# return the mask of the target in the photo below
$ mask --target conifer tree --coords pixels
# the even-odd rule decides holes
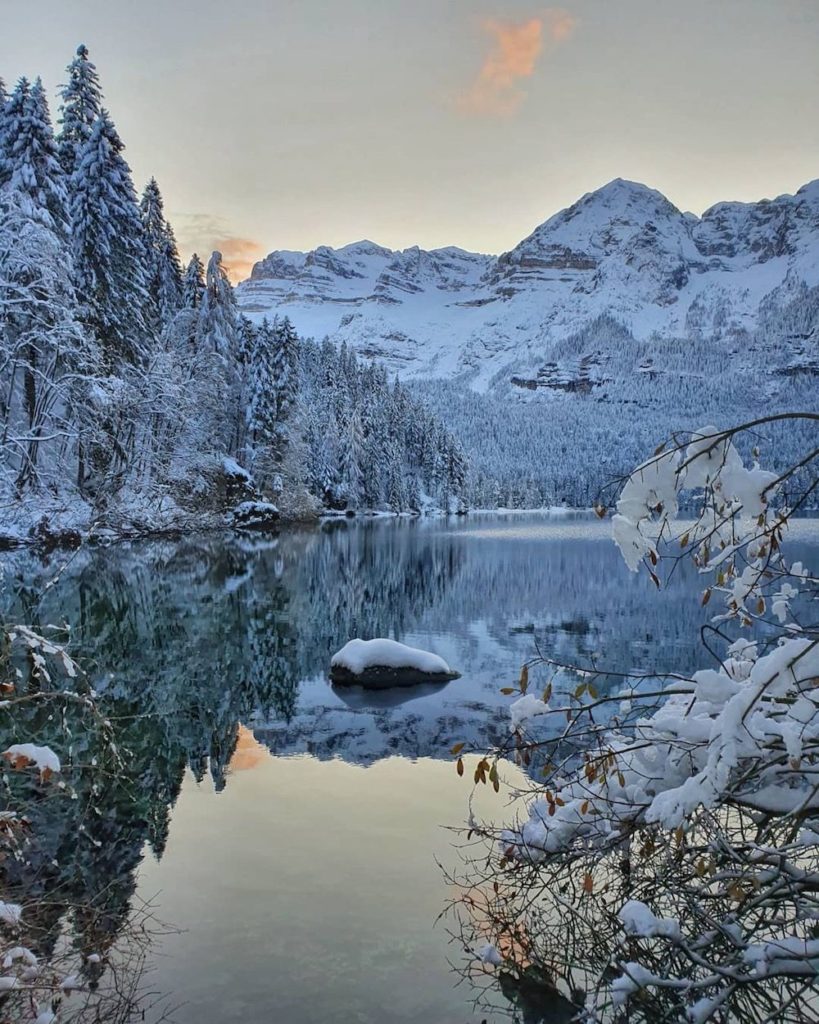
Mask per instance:
[[[159,333],[170,321],[180,307],[182,291],[182,274],[178,251],[172,229],[164,215],[164,203],[156,180],[152,177],[146,186],[140,202],[140,213],[142,221],[147,259],[147,284],[150,301],[150,313],[155,333]]]
[[[94,124],[90,136],[78,155],[78,163],[71,182],[72,247],[77,290],[89,325],[102,346],[109,370],[121,360],[134,365],[144,359],[149,349],[148,331],[143,312],[148,301],[146,257],[142,225],[129,167],[122,154],[123,145],[107,112],[103,110]]]
[[[214,250],[208,263],[205,281],[205,288],[200,304],[197,337],[200,348],[215,352],[224,358],[236,359],[239,347],[239,322],[234,293],[222,263],[222,254]]]
[[[363,495],[363,484],[362,467],[364,460],[364,443],[363,428],[359,411],[354,406],[348,417],[341,455],[341,485],[348,509],[357,509],[361,507]]]
[[[266,317],[254,332],[254,341],[250,355],[250,395],[247,412],[248,439],[250,446],[273,437],[276,425],[276,397],[272,379],[272,357],[275,320],[273,327]]]
[[[63,171],[57,157],[57,149],[50,120],[47,99],[39,77],[31,88],[21,85],[20,117],[16,117],[5,148],[5,164],[8,174],[8,186],[17,191],[25,213],[50,228],[66,235],[68,228],[67,196]]]
[[[5,108],[8,101],[8,96],[3,78],[0,76],[0,163],[2,162],[4,129],[6,118]]]
[[[240,315],[238,319],[238,327],[239,343],[238,358],[243,367],[249,367],[251,363],[256,342],[256,329],[250,319],[244,315]]]
[[[198,310],[200,306],[205,289],[205,275],[204,266],[195,252],[191,258],[185,271],[182,289],[182,307],[189,310]]]
[[[26,77],[21,77],[3,106],[2,129],[0,133],[0,188],[9,183],[14,167],[13,149],[16,141],[23,133],[26,108],[31,88],[30,83]]]
[[[95,122],[100,115],[102,107],[102,95],[95,65],[89,60],[88,49],[83,43],[77,48],[75,57],[67,68],[68,82],[62,89],[62,102],[59,121],[61,128],[58,139],[59,159],[66,174],[70,177],[77,168],[80,152],[89,140]]]
[[[299,346],[298,336],[289,318],[285,318],[277,323],[274,333],[272,368],[272,377],[276,398],[277,419],[281,428],[287,421],[296,403],[298,392]]]
[[[222,264],[221,252],[214,251],[208,263],[204,291],[198,312],[195,337],[195,348],[201,369],[202,403],[207,422],[206,430],[214,442],[223,452],[233,456],[241,451],[246,429],[246,415],[243,403],[243,377],[238,357],[239,349],[239,319],[233,291]]]

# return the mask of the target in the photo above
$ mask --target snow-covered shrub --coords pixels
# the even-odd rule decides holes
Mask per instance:
[[[819,592],[817,577],[783,550],[788,522],[816,485],[817,450],[808,451],[789,469],[776,475],[742,459],[734,440],[781,417],[766,417],[727,431],[707,427],[662,446],[621,485],[612,521],[613,534],[630,571],[644,569],[659,588],[681,558],[691,558],[704,579],[701,602],[717,612],[703,632],[703,669],[689,676],[638,677],[607,672],[596,663],[575,666],[576,689],[549,685],[541,698],[528,692],[528,671],[524,671],[512,709],[510,743],[479,762],[475,782],[497,781],[499,759],[514,756],[522,765],[540,764],[544,776],[510,827],[492,830],[473,823],[472,830],[491,840],[490,867],[460,902],[462,924],[501,950],[502,970],[518,972],[535,962],[568,990],[581,989],[587,1021],[613,1021],[625,1009],[636,1020],[720,1021],[764,1008],[774,1021],[805,1020],[819,966],[819,634],[808,604]],[[804,468],[812,469],[810,484],[786,508],[776,496]],[[679,507],[693,502],[698,510],[693,522],[679,518]],[[819,423],[819,414],[790,414],[790,419]]]
[[[75,872],[84,861],[83,849],[103,845],[95,836],[94,818],[101,816],[96,806],[102,786],[110,786],[123,767],[110,724],[101,714],[84,675],[51,628],[39,631],[17,624],[0,630],[0,790],[3,798],[0,813],[0,992],[4,1020],[41,1022],[126,1021],[135,1010],[141,993],[139,979],[150,939],[149,917],[135,909],[121,937],[110,931],[109,907],[76,899],[66,886],[55,888],[53,878],[73,869],[60,861],[70,859]],[[61,803],[82,808],[68,848],[38,826],[53,821]],[[73,942],[63,926],[63,916],[83,922]]]

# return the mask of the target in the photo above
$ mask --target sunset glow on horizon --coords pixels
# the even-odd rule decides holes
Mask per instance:
[[[7,6],[0,48],[0,75],[10,84],[20,75],[42,75],[57,119],[57,90],[78,41],[87,43],[138,187],[155,174],[184,256],[220,248],[235,280],[247,275],[254,262],[273,249],[307,249],[369,238],[389,248],[455,246],[495,254],[510,248],[556,211],[616,176],[636,180],[658,189],[680,208],[700,213],[717,200],[775,197],[819,176],[819,127],[810,113],[819,103],[819,5],[811,0],[743,0],[672,2],[565,0],[558,7],[519,0],[398,3],[248,0],[239,10],[206,0],[194,12],[153,0],[138,6],[103,0],[44,0],[36,9]]]

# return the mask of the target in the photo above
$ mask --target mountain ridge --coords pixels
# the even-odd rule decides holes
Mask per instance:
[[[766,305],[786,300],[802,286],[819,286],[819,179],[806,183],[795,193],[749,203],[730,201],[714,204],[699,217],[681,211],[657,189],[618,177],[548,218],[513,248],[497,256],[469,252],[458,247],[389,249],[365,239],[337,249],[322,245],[309,252],[274,251],[255,265],[250,278],[236,287],[240,308],[253,319],[279,314],[289,316],[301,334],[344,342],[406,377],[441,378],[469,375],[473,387],[482,391],[507,368],[510,375],[531,367],[550,345],[579,332],[601,317],[610,316],[638,339],[657,337],[743,337],[758,329]]]

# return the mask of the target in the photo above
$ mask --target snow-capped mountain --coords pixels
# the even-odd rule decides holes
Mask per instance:
[[[255,265],[250,278],[236,288],[241,309],[253,319],[279,314],[289,316],[302,335],[342,340],[409,377],[446,377],[471,372],[473,386],[482,389],[501,369],[506,380],[549,361],[549,344],[579,333],[601,316],[615,321],[638,340],[659,336],[732,339],[753,333],[770,305],[784,306],[805,287],[819,286],[819,179],[794,194],[754,203],[719,203],[699,217],[679,210],[657,190],[618,178],[550,218],[512,250],[497,257],[470,253],[457,248],[390,250],[365,240],[336,250],[324,246],[307,253],[276,251]]]

